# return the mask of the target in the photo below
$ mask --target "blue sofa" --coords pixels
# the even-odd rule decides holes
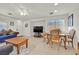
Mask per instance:
[[[0,36],[0,42],[4,42],[6,39],[13,38],[17,36],[17,34],[10,34],[8,35],[4,35]]]

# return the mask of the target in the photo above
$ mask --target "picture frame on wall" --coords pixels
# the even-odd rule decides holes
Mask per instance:
[[[14,22],[10,22],[10,26],[14,26]]]
[[[68,26],[71,27],[73,26],[73,14],[71,14],[68,18]]]
[[[28,24],[26,22],[25,27],[28,27]]]

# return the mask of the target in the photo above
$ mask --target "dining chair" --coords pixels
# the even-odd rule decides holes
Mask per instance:
[[[47,39],[47,33],[43,33],[42,36],[44,40],[42,41],[46,41]]]
[[[71,43],[73,48],[73,41],[76,31],[73,29],[72,28],[69,32],[69,35],[67,39],[68,44]]]
[[[60,37],[59,33],[60,33],[59,29],[55,29],[51,31],[50,34],[51,34],[50,37],[50,44],[52,48],[53,43],[58,44],[60,47],[61,41]],[[58,46],[58,48],[59,48],[59,47]]]

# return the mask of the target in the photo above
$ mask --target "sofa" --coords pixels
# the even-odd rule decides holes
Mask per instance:
[[[13,38],[17,36],[16,34],[11,34],[9,35],[4,35],[0,36],[0,42],[4,42],[6,39]]]
[[[13,45],[9,44],[2,46],[0,46],[0,55],[9,55],[13,50]]]
[[[17,36],[19,33],[20,32],[16,32],[10,29],[9,30],[5,31],[7,30],[2,31],[0,35],[0,42],[3,42],[7,39],[17,37]]]

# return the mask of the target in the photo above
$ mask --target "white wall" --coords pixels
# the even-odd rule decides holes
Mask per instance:
[[[24,21],[23,24],[23,35],[26,36],[30,37],[30,22],[28,21]],[[26,24],[29,26],[25,27],[25,25]]]
[[[17,20],[16,19],[15,24],[16,31],[20,32],[20,35],[23,35],[23,21]]]

